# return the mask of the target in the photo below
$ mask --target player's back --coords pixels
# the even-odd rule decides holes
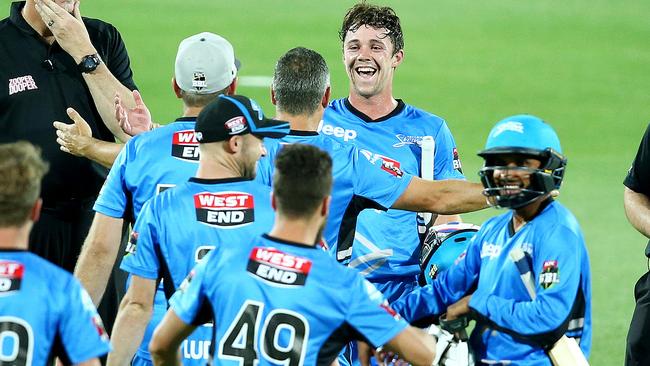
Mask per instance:
[[[341,265],[319,247],[289,242],[263,235],[229,248],[225,247],[218,248],[193,271],[194,276],[170,302],[178,316],[189,323],[200,319],[200,308],[210,306],[216,320],[216,343],[214,349],[214,363],[226,365],[252,365],[255,360],[264,365],[283,363],[290,365],[329,365],[348,341],[362,337],[377,346],[382,345],[404,329],[407,324],[396,319],[379,292],[356,272]]]
[[[73,363],[79,363],[105,354],[111,349],[99,317],[90,298],[77,281],[68,273],[34,254],[18,250],[2,250],[0,254],[0,364],[15,365],[46,365],[55,356]]]

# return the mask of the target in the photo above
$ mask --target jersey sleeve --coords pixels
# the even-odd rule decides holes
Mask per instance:
[[[566,227],[558,227],[540,239],[540,243],[536,247],[532,268],[534,272],[536,284],[535,290],[536,296],[535,300],[528,299],[524,301],[505,298],[489,293],[489,289],[477,289],[470,300],[469,306],[477,312],[479,316],[485,318],[503,330],[512,334],[537,340],[545,343],[544,339],[552,338],[548,343],[556,341],[566,330],[566,326],[578,293],[581,277],[582,245],[584,245],[581,237]],[[526,293],[523,283],[519,281],[512,285],[520,287],[522,292]]]
[[[346,322],[360,334],[363,338],[362,340],[367,341],[374,346],[378,347],[383,345],[392,339],[409,325],[398,316],[396,312],[392,309],[379,291],[359,274],[355,274],[355,277],[351,285],[351,299],[346,319]]]
[[[459,179],[465,179],[463,174],[459,156],[455,141],[446,123],[443,122],[436,136],[434,136],[435,145],[434,166],[434,180]]]
[[[58,335],[65,355],[58,355],[59,357],[66,358],[73,364],[77,364],[106,354],[111,351],[108,335],[104,329],[102,321],[90,297],[77,280],[71,277],[67,287],[65,298],[68,302],[62,312],[62,317],[58,327]]]
[[[465,253],[461,255],[455,264],[439,274],[431,284],[418,288],[392,304],[393,308],[399,313],[410,323],[414,323],[437,316],[445,312],[448,306],[459,300],[474,288],[478,280],[481,265],[479,239],[480,231],[472,239]]]
[[[105,58],[105,62],[107,66],[116,79],[120,81],[124,86],[131,90],[138,89],[133,80],[133,73],[130,67],[130,59],[128,55],[127,50],[120,33],[116,28],[111,25],[109,28],[110,33],[110,38],[109,51]]]
[[[219,250],[215,248],[202,260],[200,261],[181,284],[176,292],[169,300],[170,306],[173,311],[181,320],[187,324],[199,325],[210,321],[212,312],[205,290],[206,274],[206,269],[214,252]]]
[[[624,181],[624,185],[635,192],[650,195],[650,126],[649,124],[642,139],[633,162]]]
[[[102,188],[94,205],[94,210],[107,216],[115,218],[124,218],[130,204],[126,191],[126,184],[125,180],[127,164],[133,154],[133,139],[122,148],[115,161]]]
[[[157,250],[156,249],[159,244],[160,235],[159,230],[162,226],[159,223],[158,216],[159,212],[156,208],[157,196],[146,202],[136,222],[131,236],[129,248],[122,261],[120,268],[125,271],[143,278],[155,280],[159,277],[160,264]]]
[[[385,209],[390,208],[404,192],[412,180],[413,176],[399,170],[392,170],[386,165],[377,165],[373,164],[367,159],[359,154],[359,150],[351,148],[350,157],[352,164],[348,164],[351,170],[347,173],[354,178],[354,191],[355,195],[369,199],[375,202]]]

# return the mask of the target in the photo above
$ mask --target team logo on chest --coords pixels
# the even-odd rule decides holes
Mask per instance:
[[[395,135],[399,142],[392,145],[393,147],[398,148],[407,145],[416,145],[420,146],[423,138],[423,136],[411,136],[400,134]]]
[[[247,269],[248,272],[272,284],[286,286],[300,286],[304,285],[311,268],[312,264],[311,260],[285,253],[274,248],[254,247],[250,254]]]
[[[37,85],[36,85],[35,81],[31,75],[24,76],[9,79],[8,87],[9,91],[8,94],[11,95],[28,90],[33,90],[38,89]]]
[[[0,261],[0,296],[16,291],[20,289],[24,271],[24,267],[22,263],[17,262],[13,261]]]
[[[194,201],[196,212],[196,216],[198,221],[212,226],[226,228],[234,228],[254,222],[254,198],[250,193],[229,191],[214,193],[205,192],[194,195]]]
[[[184,130],[182,131],[178,131],[174,133],[172,141],[172,156],[182,160],[191,161],[199,161],[199,144],[194,130]]]

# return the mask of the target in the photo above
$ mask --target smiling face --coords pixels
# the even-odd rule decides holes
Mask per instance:
[[[379,29],[363,25],[354,31],[348,31],[344,39],[343,48],[344,63],[350,82],[350,92],[368,98],[385,93],[392,94],[392,80],[395,68],[400,64],[403,58],[403,50],[395,50],[387,29],[383,28]]]
[[[522,190],[530,186],[530,180],[531,172],[541,167],[541,161],[537,159],[520,155],[503,155],[494,159],[494,165],[498,167],[504,167],[494,169],[493,174],[494,183],[500,188],[500,195],[507,196],[511,196],[520,194]]]

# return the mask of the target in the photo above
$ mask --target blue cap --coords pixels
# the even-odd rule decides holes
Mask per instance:
[[[562,150],[558,136],[552,127],[539,118],[531,115],[522,114],[508,117],[498,122],[492,129],[489,134],[486,142],[485,149],[482,153],[486,153],[490,150],[501,150],[505,148],[516,148],[542,151],[550,148],[561,154]]]

